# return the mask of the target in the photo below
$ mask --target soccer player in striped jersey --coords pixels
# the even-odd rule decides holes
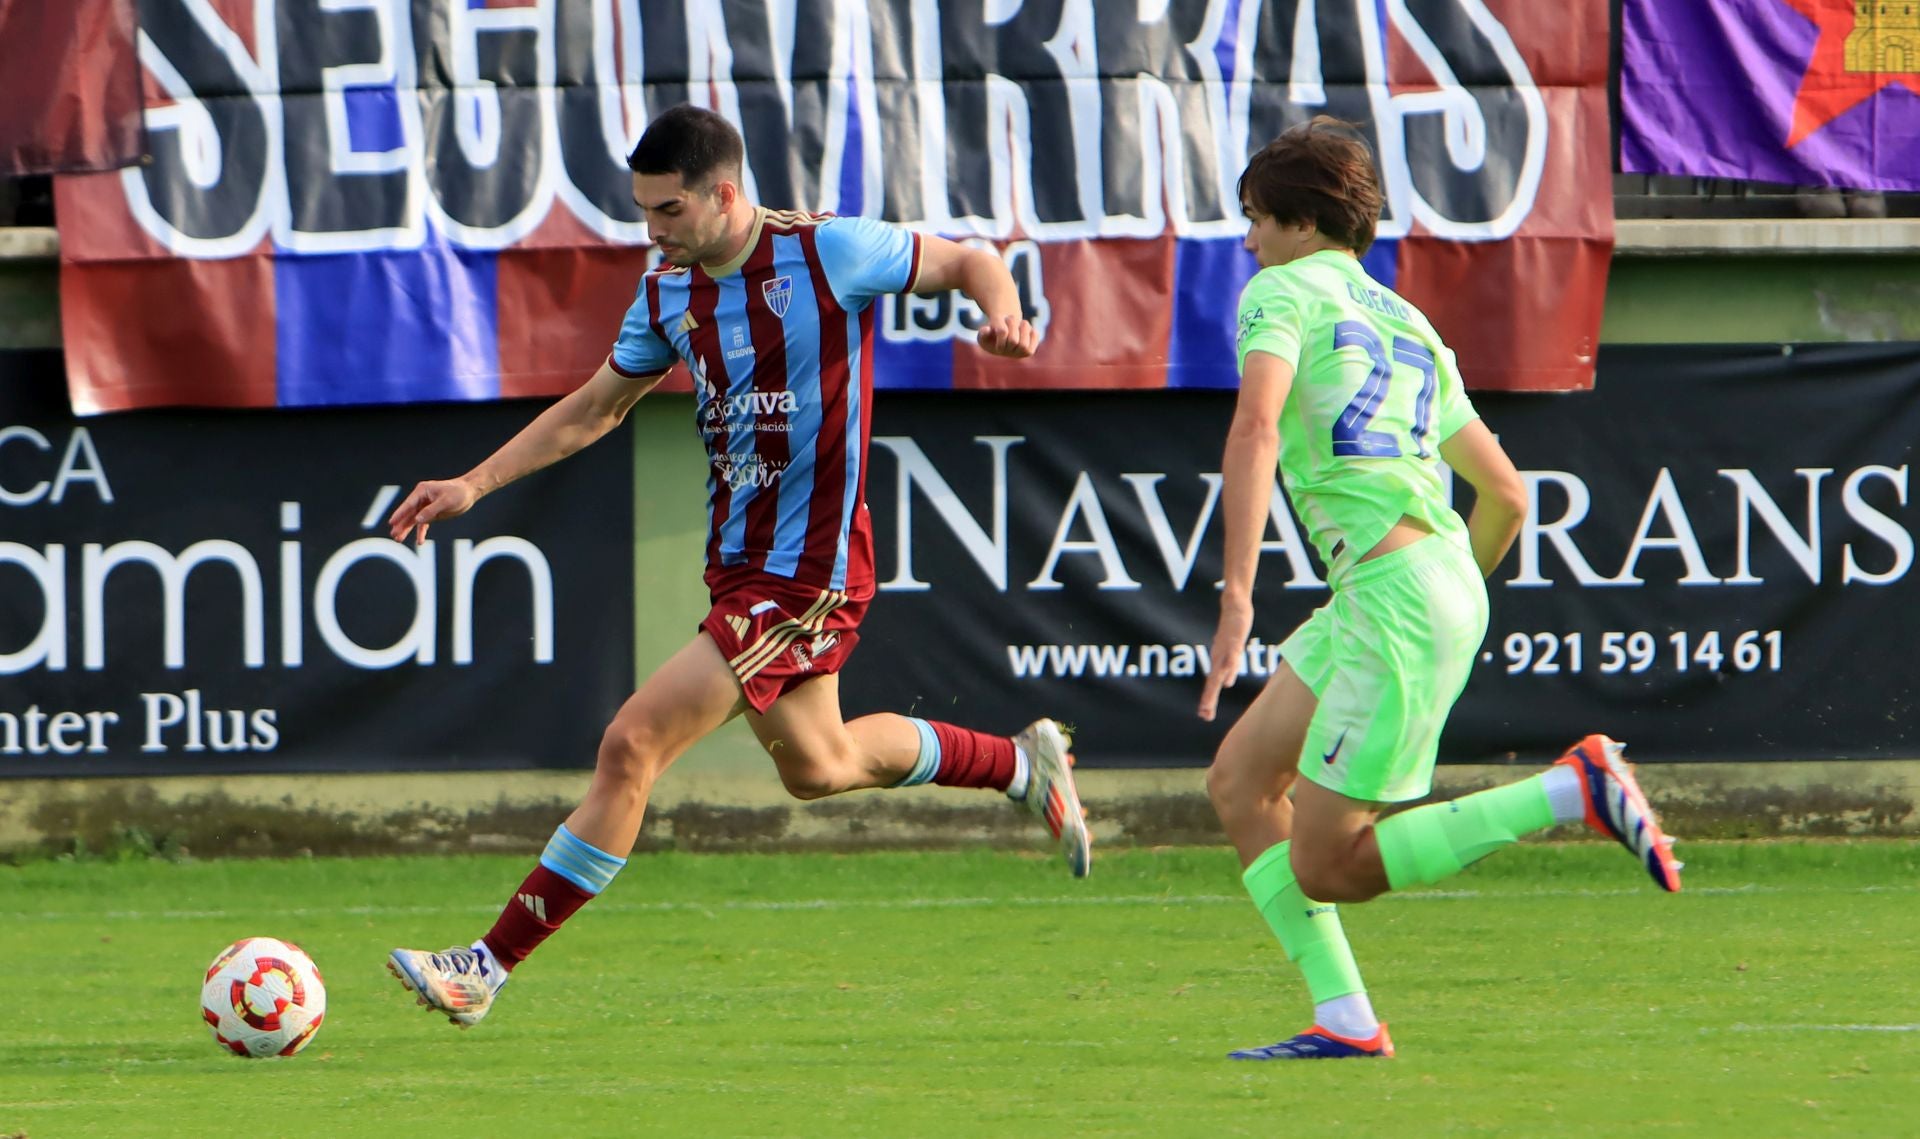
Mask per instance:
[[[709,518],[705,576],[712,607],[690,642],[641,684],[605,731],[586,798],[557,830],[538,864],[482,939],[440,953],[395,949],[388,966],[421,1000],[464,1027],[482,1019],[509,973],[564,921],[607,886],[634,846],[652,783],[687,747],[736,715],[745,714],[791,795],[808,800],[860,789],[937,784],[997,789],[1038,815],[1054,836],[1074,877],[1090,872],[1088,832],[1071,773],[1070,741],[1057,723],[1042,718],[1011,738],[892,713],[842,720],[837,682],[876,584],[864,489],[872,402],[872,302],[888,293],[963,291],[988,318],[977,336],[981,350],[1012,359],[1032,355],[1038,336],[1022,314],[1015,284],[998,256],[880,222],[764,209],[742,195],[743,142],[733,127],[715,112],[680,105],[654,119],[630,155],[635,196],[664,262],[644,277],[605,365],[467,475],[418,484],[389,518],[392,537],[424,541],[429,525],[461,516],[488,492],[571,454],[605,435],[681,360],[694,377],[696,425],[707,448]]]
[[[1542,775],[1381,819],[1382,808],[1427,796],[1444,719],[1466,683],[1489,623],[1486,584],[1516,537],[1528,502],[1521,476],[1466,397],[1452,354],[1418,310],[1367,275],[1359,259],[1373,239],[1382,200],[1371,156],[1344,124],[1322,117],[1290,129],[1251,158],[1238,187],[1251,228],[1245,244],[1261,266],[1239,301],[1241,385],[1224,453],[1225,585],[1200,716],[1212,720],[1221,688],[1232,685],[1252,623],[1252,590],[1276,464],[1290,501],[1329,571],[1330,598],[1282,645],[1283,664],[1224,738],[1208,776],[1209,794],[1244,867],[1243,882],[1290,959],[1302,970],[1316,1007],[1313,1027],[1280,1043],[1231,1053],[1247,1060],[1391,1057],[1393,1044],[1370,1004],[1335,905],[1444,879],[1530,832],[1579,819],[1623,844],[1662,889],[1679,890],[1679,866],[1618,745],[1601,734],[1586,736]],[[1474,504],[1465,520],[1449,505],[1438,463],[1474,487]]]

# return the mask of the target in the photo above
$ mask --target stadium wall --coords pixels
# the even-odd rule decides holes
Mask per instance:
[[[0,849],[110,849],[127,844],[264,854],[431,849],[536,849],[584,787],[583,771],[400,773],[0,779]],[[1607,344],[1920,342],[1920,257],[1913,222],[1756,223],[1748,246],[1727,247],[1724,226],[1623,221],[1609,290],[1604,338]],[[989,843],[1030,845],[1027,820],[975,794],[932,789],[804,804],[787,800],[744,724],[734,724],[695,748],[660,787],[642,846],[705,850]],[[1906,725],[1890,717],[1885,730],[1894,757],[1833,764],[1812,753],[1801,762],[1664,764],[1649,782],[1678,833],[1689,835],[1885,834],[1919,832],[1920,764],[1897,757],[1912,738]],[[694,482],[701,463],[683,395],[645,401],[633,416],[635,582],[631,647],[635,672],[642,675],[684,641],[705,605],[697,568],[705,516]],[[1217,837],[1197,768],[1087,771],[1083,786],[1102,841],[1131,843],[1203,842]],[[59,346],[52,235],[0,230],[0,351]],[[1511,777],[1507,764],[1443,767],[1438,793],[1451,794]],[[688,472],[684,485],[661,485],[668,471]],[[1898,673],[1902,662],[1889,656],[1882,669]]]

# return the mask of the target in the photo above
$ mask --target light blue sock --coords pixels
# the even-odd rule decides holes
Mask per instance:
[[[557,829],[540,858],[541,865],[590,894],[596,895],[603,891],[616,875],[627,863],[626,859],[612,856],[573,835],[563,823]]]
[[[941,753],[938,737],[929,723],[922,719],[907,717],[908,721],[914,726],[919,736],[920,745],[914,769],[892,786],[899,787],[913,786],[931,782],[939,768]]]

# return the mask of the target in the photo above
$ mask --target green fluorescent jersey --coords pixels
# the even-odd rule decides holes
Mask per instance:
[[[1279,468],[1289,499],[1323,561],[1337,574],[1377,544],[1404,514],[1422,520],[1437,533],[1465,546],[1468,541],[1463,519],[1449,504],[1438,458],[1438,444],[1477,416],[1466,395],[1453,355],[1421,312],[1368,276],[1357,259],[1343,252],[1324,251],[1257,273],[1242,292],[1236,345],[1243,375],[1249,352],[1266,352],[1293,365],[1294,381],[1279,418]]]

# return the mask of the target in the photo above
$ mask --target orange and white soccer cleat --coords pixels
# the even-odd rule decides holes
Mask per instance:
[[[1287,1040],[1268,1046],[1237,1050],[1228,1054],[1228,1058],[1236,1060],[1281,1060],[1367,1058],[1392,1058],[1395,1050],[1384,1022],[1372,1037],[1364,1040],[1340,1036],[1317,1025]]]
[[[1661,831],[1656,815],[1641,791],[1630,764],[1624,759],[1624,745],[1598,733],[1582,739],[1555,763],[1571,767],[1580,778],[1585,804],[1585,821],[1593,829],[1616,840],[1641,862],[1656,884],[1668,892],[1680,892],[1682,863],[1673,857],[1673,840]]]

